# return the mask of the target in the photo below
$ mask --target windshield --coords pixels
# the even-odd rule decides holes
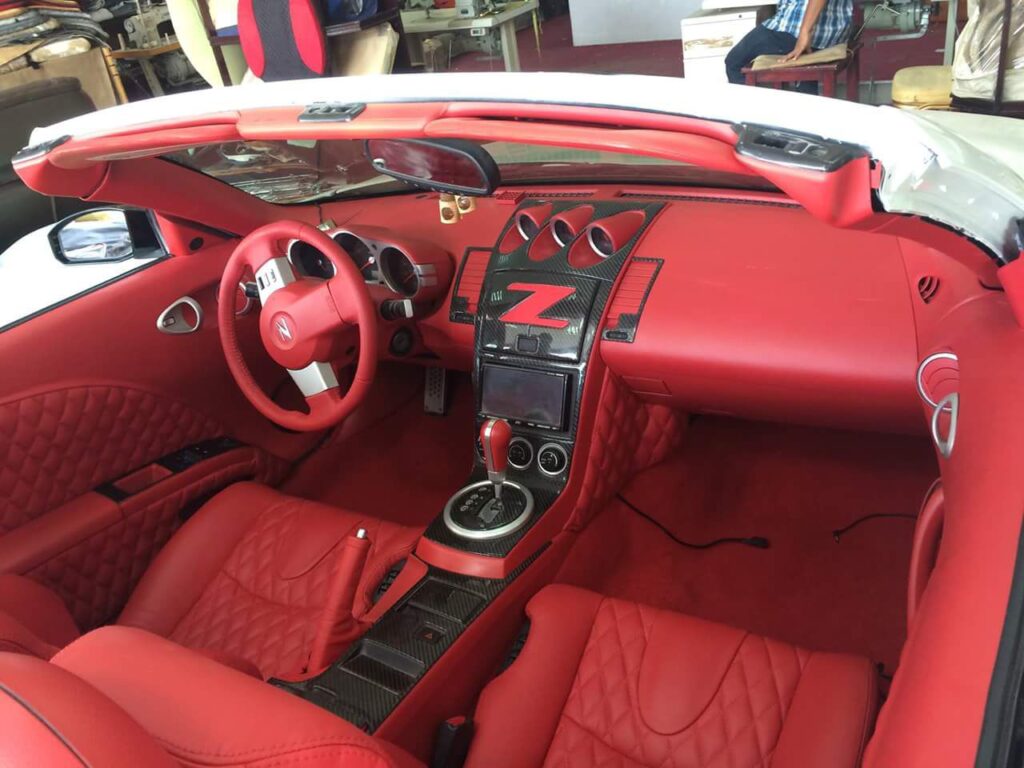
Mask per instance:
[[[350,196],[410,190],[411,185],[377,173],[364,153],[362,140],[289,140],[285,141],[242,141],[198,146],[168,154],[164,158],[210,176],[269,202],[279,204],[303,204]],[[503,141],[480,143],[499,165],[503,184],[546,183],[645,183],[742,188],[776,191],[774,186],[759,178],[707,170],[694,165],[638,155]]]

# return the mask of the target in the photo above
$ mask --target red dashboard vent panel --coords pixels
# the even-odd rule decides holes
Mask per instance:
[[[607,323],[602,335],[605,340],[630,343],[634,340],[645,303],[663,262],[659,259],[635,257],[629,263],[610,304]]]
[[[450,309],[450,321],[472,324],[474,320],[487,271],[487,267],[492,251],[488,248],[468,248],[465,254],[457,276]]]

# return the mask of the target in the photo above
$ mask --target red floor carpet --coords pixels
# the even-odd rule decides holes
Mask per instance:
[[[472,389],[469,377],[451,375],[450,380],[450,406],[446,417],[424,414],[421,388],[395,387],[390,406],[383,417],[341,440],[330,441],[303,463],[281,489],[285,492],[406,525],[424,526],[440,514],[450,495],[464,484],[471,470],[474,435]],[[408,366],[403,372],[420,382],[422,372]]]
[[[766,536],[772,545],[766,551],[732,544],[700,551],[683,548],[619,501],[613,501],[579,537],[558,579],[608,594],[660,606],[740,627],[815,649],[854,652],[885,663],[887,672],[894,670],[905,632],[906,580],[913,520],[873,519],[834,542],[831,531],[870,513],[916,513],[921,497],[938,473],[933,454],[925,439],[790,427],[703,417],[694,422],[681,452],[633,479],[622,496],[669,528],[677,537],[695,542],[726,536]]]

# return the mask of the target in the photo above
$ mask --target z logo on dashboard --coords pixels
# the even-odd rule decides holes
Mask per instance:
[[[512,283],[507,286],[508,291],[525,291],[531,293],[502,314],[499,319],[503,322],[529,325],[562,330],[570,326],[570,321],[566,319],[543,317],[542,314],[547,312],[558,303],[574,295],[577,291],[573,287],[544,284]]]

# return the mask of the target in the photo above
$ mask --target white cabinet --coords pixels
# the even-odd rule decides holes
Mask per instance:
[[[725,57],[735,44],[762,21],[772,15],[774,6],[758,6],[725,10],[703,10],[681,21],[684,73],[686,78],[707,82],[727,82],[725,70]]]
[[[573,46],[616,44],[674,39],[678,22],[701,8],[701,0],[569,0]]]

